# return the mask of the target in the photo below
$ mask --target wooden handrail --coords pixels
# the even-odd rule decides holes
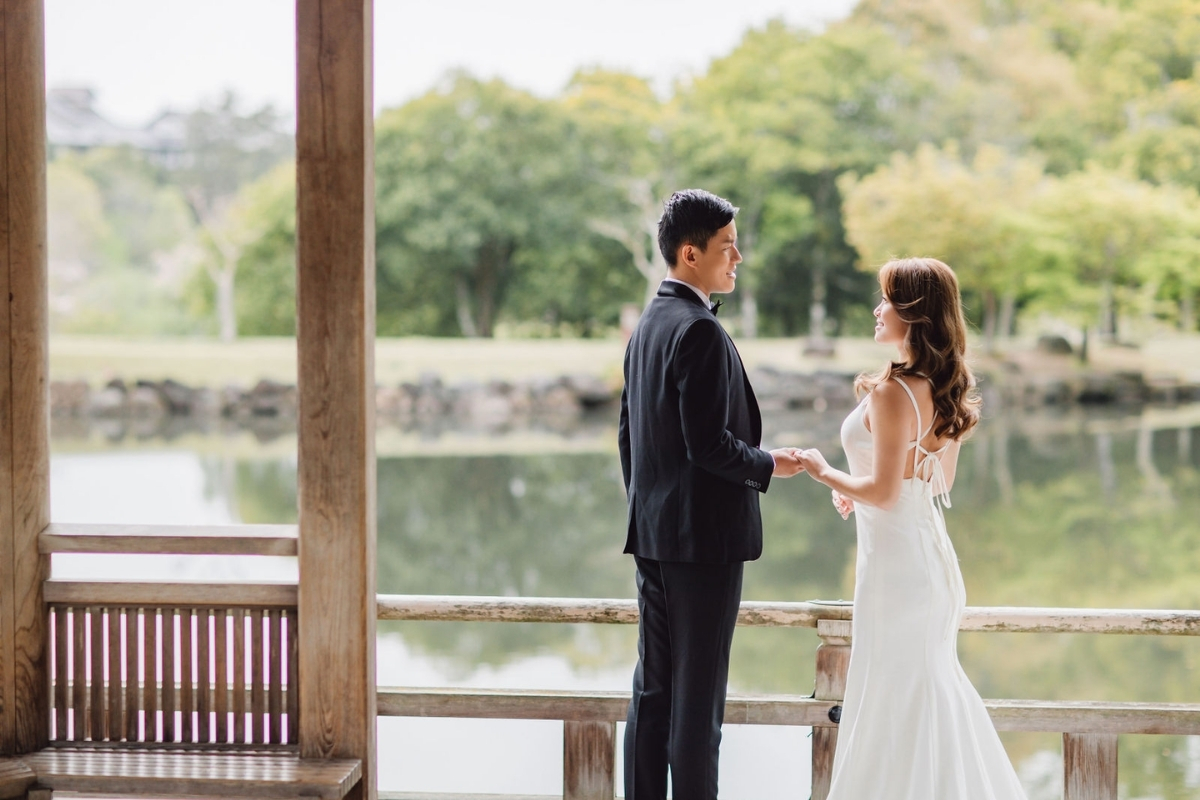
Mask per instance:
[[[223,525],[201,526],[82,524],[76,523],[51,523],[39,536],[39,552],[43,554],[65,553],[113,554],[253,555],[276,556],[296,556],[298,550],[297,527],[293,525]]]
[[[378,595],[379,620],[468,621],[633,624],[637,622],[636,600],[601,599],[402,595]],[[1200,611],[1051,608],[1025,607],[967,607],[959,630],[985,632],[1146,634],[1153,635],[1200,635]],[[815,627],[821,619],[852,619],[852,609],[847,602],[768,602],[746,601],[741,604],[738,625],[762,627]]]
[[[378,690],[378,716],[484,718],[590,721],[624,721],[630,695],[623,691],[561,692],[530,690],[440,689],[385,687]],[[986,706],[998,731],[1200,735],[1200,704],[1071,701],[1012,700],[984,700]],[[725,723],[834,727],[828,712],[842,701],[791,695],[748,696],[731,695],[727,701]]]
[[[201,608],[235,607],[252,608],[293,608],[297,605],[298,589],[295,583],[222,584],[193,582],[149,583],[111,581],[78,581],[51,579],[44,582],[44,597],[48,604],[70,606],[142,607]]]

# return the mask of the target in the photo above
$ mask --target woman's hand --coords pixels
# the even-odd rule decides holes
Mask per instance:
[[[844,520],[848,518],[849,514],[855,510],[854,502],[837,491],[835,489],[832,493],[832,501],[835,508]]]
[[[797,459],[802,465],[805,471],[816,480],[821,481],[823,477],[830,467],[821,452],[814,448],[810,449],[796,449],[795,454]]]

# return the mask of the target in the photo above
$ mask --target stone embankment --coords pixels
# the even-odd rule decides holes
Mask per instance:
[[[591,375],[447,384],[433,374],[416,381],[377,388],[377,412],[381,422],[408,428],[445,420],[475,429],[519,425],[535,420],[566,420],[613,407],[620,396],[620,386]],[[264,380],[249,388],[229,386],[219,389],[187,386],[174,380],[133,382],[114,380],[96,389],[81,381],[54,381],[50,388],[52,413],[58,418],[126,420],[148,420],[168,418],[221,419],[250,424],[271,419],[285,424],[297,414],[297,393],[294,385]],[[1166,403],[1200,401],[1200,384],[1150,378],[1136,371],[1094,371],[1068,357],[1050,354],[1036,363],[995,360],[978,364],[981,387],[989,403],[1026,407],[1042,405]],[[801,373],[762,367],[751,370],[750,377],[763,412],[844,408],[854,404],[853,374],[834,370]]]

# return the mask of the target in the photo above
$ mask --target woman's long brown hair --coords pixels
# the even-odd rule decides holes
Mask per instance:
[[[928,378],[932,385],[935,416],[934,432],[937,438],[963,439],[979,421],[981,401],[975,387],[975,379],[966,359],[967,327],[962,308],[957,278],[950,267],[937,259],[916,257],[889,261],[880,268],[879,277],[881,289],[899,316],[909,327],[905,342],[906,362],[890,362],[882,371],[859,375],[854,384],[859,397],[895,376],[915,376]]]

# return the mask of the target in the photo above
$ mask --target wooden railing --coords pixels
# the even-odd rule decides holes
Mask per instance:
[[[611,800],[615,792],[614,758],[617,721],[624,720],[629,697],[627,692],[484,691],[387,687],[378,691],[379,716],[494,718],[560,720],[564,723],[564,800]],[[992,700],[984,701],[998,730],[1063,733],[1064,800],[1117,800],[1117,734],[1200,735],[1200,704],[1171,704]],[[726,723],[812,726],[812,799],[824,800],[828,791],[852,633],[852,609],[848,603],[796,602],[744,602],[737,623],[742,626],[815,628],[821,642],[816,655],[816,680],[812,696],[730,696],[726,708]],[[377,602],[380,620],[467,621],[632,624],[637,622],[636,600],[380,595]],[[1200,635],[1200,612],[1052,608],[967,608],[960,631],[1173,635]]]
[[[52,733],[55,744],[102,743],[164,747],[294,747],[297,719],[296,586],[271,584],[170,584],[62,581],[50,580],[44,585],[51,643]],[[376,694],[379,716],[540,719],[564,722],[564,800],[612,800],[615,794],[616,723],[626,717],[627,692],[494,691],[381,687]],[[1065,800],[1116,800],[1117,734],[1200,735],[1200,705],[1009,700],[988,700],[987,707],[998,730],[1063,733]],[[852,632],[852,610],[848,603],[798,602],[743,602],[737,623],[742,626],[813,628],[820,638],[813,695],[730,696],[725,719],[731,724],[797,725],[813,727],[812,798],[824,800],[828,788]],[[152,553],[235,555],[296,555],[295,528],[288,526],[230,526],[218,528],[52,525],[39,538],[42,553]],[[630,624],[638,620],[634,600],[379,595],[377,602],[379,620],[411,620]],[[1200,612],[1033,608],[968,608],[960,627],[963,631],[1200,635]]]
[[[151,744],[156,746],[295,745],[298,736],[296,584],[227,584],[49,580],[44,587],[49,626],[51,689],[51,742],[58,744],[106,743]],[[42,553],[296,555],[295,531],[292,526],[165,527],[82,525],[50,525],[40,538]]]

